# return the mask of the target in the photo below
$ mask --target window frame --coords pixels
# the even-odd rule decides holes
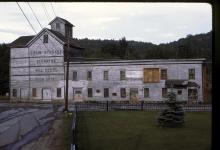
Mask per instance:
[[[37,97],[37,88],[32,88],[32,97]]]
[[[120,70],[120,78],[121,82],[122,80],[126,80],[126,70]]]
[[[160,76],[161,80],[167,80],[167,70],[168,69],[165,68],[161,69],[161,71]],[[164,73],[164,71],[165,71],[165,72]]]
[[[126,88],[120,88],[120,96],[121,98],[126,98],[127,96],[126,96]],[[123,93],[123,92],[125,92]],[[123,91],[124,90],[124,91]]]
[[[150,92],[149,88],[147,87],[146,87],[144,89],[144,98],[149,98],[150,96],[149,90]],[[145,89],[148,89],[147,91],[149,92],[147,92],[148,94],[145,93]]]
[[[103,80],[109,80],[109,72],[110,71],[107,70],[103,71]]]
[[[17,89],[12,89],[12,95],[13,97],[17,97]]]
[[[109,98],[109,88],[104,88],[103,92],[104,90],[103,94],[104,98]]]
[[[92,80],[92,71],[87,71],[87,80],[90,81]]]
[[[60,30],[61,28],[60,23],[56,23],[56,30]]]
[[[77,81],[78,79],[78,73],[75,69],[73,72],[73,81]],[[74,75],[74,73],[75,73],[75,74]]]
[[[58,98],[62,97],[62,88],[57,88],[57,96]]]
[[[93,97],[93,88],[87,88],[87,97]]]
[[[195,80],[195,68],[189,68],[188,71],[188,76],[189,80]]]
[[[48,43],[49,38],[48,34],[44,34],[43,37],[43,43]]]

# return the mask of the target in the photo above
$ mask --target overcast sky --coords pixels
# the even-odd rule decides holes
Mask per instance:
[[[211,5],[204,3],[91,3],[57,3],[53,2],[52,4],[56,15],[69,21],[76,26],[73,29],[73,37],[77,38],[102,39],[113,39],[117,40],[124,36],[125,36],[127,40],[132,40],[148,42],[156,44],[165,43],[177,40],[184,37],[189,34],[196,34],[208,32],[212,30],[212,10]],[[0,2],[0,43],[6,43],[11,42],[20,36],[29,35],[33,35],[35,34],[20,10],[16,2],[7,3]],[[49,17],[47,17],[42,4],[43,3],[37,3],[29,3],[32,7],[42,25],[49,28],[48,24],[55,16],[52,10],[51,3],[44,3],[44,5],[49,13]],[[38,33],[41,29],[33,15],[27,3],[18,2]]]

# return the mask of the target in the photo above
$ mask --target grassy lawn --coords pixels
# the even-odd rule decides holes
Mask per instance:
[[[72,128],[72,115],[69,115],[65,114],[61,117],[63,117],[63,128],[62,126],[63,132],[62,130],[63,135],[60,136],[63,136],[63,145],[65,145],[65,149],[68,150],[70,149],[70,146],[72,142],[72,131],[71,126]]]
[[[78,115],[78,145],[80,150],[207,150],[211,149],[211,112],[190,112],[186,113],[186,124],[184,128],[160,128],[155,126],[156,118],[158,112],[127,111],[115,111],[111,112],[80,112]]]

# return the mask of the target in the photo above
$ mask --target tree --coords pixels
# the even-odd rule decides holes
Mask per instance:
[[[124,55],[124,59],[128,59],[129,57],[128,43],[129,42],[127,42],[125,37],[124,37],[120,39],[119,42],[120,49],[121,53],[120,52],[120,57],[123,57]]]
[[[168,107],[169,108],[164,109],[159,115],[157,119],[157,122],[158,126],[163,127],[182,127],[184,124],[185,123],[184,118],[184,112],[181,106],[177,104],[176,98],[176,94],[172,92],[169,93],[168,94],[168,101],[167,99],[166,103]]]

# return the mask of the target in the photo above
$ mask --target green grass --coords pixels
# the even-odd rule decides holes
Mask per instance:
[[[78,115],[78,145],[80,150],[209,150],[211,146],[211,112],[190,112],[186,113],[186,123],[185,127],[181,128],[160,128],[156,126],[156,117],[158,114],[158,112],[127,111],[126,111],[116,111],[112,112],[80,112]]]
[[[69,150],[72,142],[72,137],[73,139],[72,135],[72,131],[71,126],[72,128],[72,114],[67,114],[67,113],[62,116],[63,118],[63,142],[65,146],[65,149],[68,150]]]

